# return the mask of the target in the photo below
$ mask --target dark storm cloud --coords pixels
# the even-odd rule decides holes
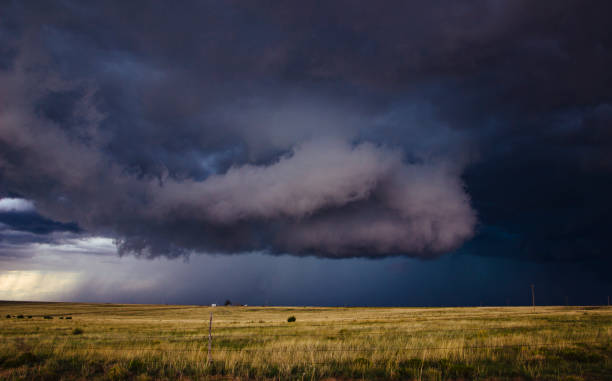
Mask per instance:
[[[83,232],[75,223],[64,223],[51,220],[42,216],[37,212],[34,204],[30,201],[19,198],[4,197],[0,199],[0,259],[21,259],[34,257],[36,249],[32,245],[43,244],[62,245],[67,239],[81,237]]]
[[[172,256],[193,251],[236,252],[258,250],[339,257],[396,254],[431,256],[456,249],[474,235],[478,216],[481,235],[474,241],[501,247],[512,241],[522,250],[507,254],[551,258],[602,257],[611,245],[605,230],[611,223],[612,202],[607,199],[611,185],[610,96],[612,54],[607,2],[553,1],[482,1],[469,2],[388,2],[374,7],[370,2],[294,2],[246,4],[238,2],[187,2],[177,5],[102,2],[6,3],[0,25],[0,192],[32,199],[45,218],[75,223],[87,232],[116,237],[122,252]]]
[[[35,213],[16,213],[0,213],[0,223],[7,227],[15,230],[28,232],[36,234],[48,234],[57,231],[67,231],[76,233],[79,232],[78,225],[71,223],[63,223],[47,219]]]

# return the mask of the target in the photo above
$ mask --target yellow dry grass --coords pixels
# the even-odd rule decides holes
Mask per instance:
[[[529,307],[429,308],[204,307],[196,306],[83,304],[61,303],[17,303],[5,302],[0,304],[0,379],[55,379],[70,378],[93,379],[193,379],[226,377],[244,379],[319,379],[329,377],[352,379],[463,379],[481,378],[592,379],[612,378],[612,309],[605,307],[537,307],[535,312]],[[212,360],[208,361],[208,325],[211,311],[213,315]],[[288,316],[296,316],[297,322],[287,323]],[[83,329],[83,334],[74,334],[75,328]]]

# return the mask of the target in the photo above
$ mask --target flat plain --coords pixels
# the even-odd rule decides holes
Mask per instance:
[[[559,307],[381,308],[301,307],[228,307],[14,302],[0,302],[0,379],[112,379],[154,380],[159,379],[264,379],[268,380],[363,379],[568,379],[612,379],[612,307]],[[213,314],[211,352],[209,359],[209,320]],[[287,322],[292,315],[296,322]]]

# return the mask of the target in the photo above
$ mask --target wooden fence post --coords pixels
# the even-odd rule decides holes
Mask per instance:
[[[210,314],[209,328],[208,347],[208,351],[207,364],[210,364],[211,358],[212,337],[212,323],[213,315],[212,310]]]

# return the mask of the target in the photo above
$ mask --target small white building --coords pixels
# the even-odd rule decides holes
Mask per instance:
[[[218,306],[214,303],[210,305],[212,306],[210,307],[214,307]]]

